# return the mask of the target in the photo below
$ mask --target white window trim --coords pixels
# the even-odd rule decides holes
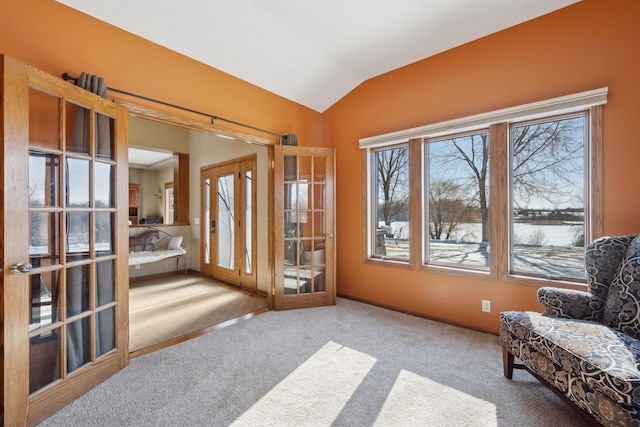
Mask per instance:
[[[487,127],[496,123],[500,123],[533,119],[550,114],[562,114],[580,110],[598,105],[607,104],[608,86],[597,89],[521,105],[437,123],[375,136],[359,139],[359,148],[363,149],[378,148],[405,142],[411,139],[433,137],[448,133],[468,131]]]

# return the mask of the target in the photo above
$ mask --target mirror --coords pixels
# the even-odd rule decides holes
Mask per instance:
[[[145,119],[130,116],[129,157],[129,225],[189,225],[189,154],[181,151],[188,151],[188,132],[182,129]]]

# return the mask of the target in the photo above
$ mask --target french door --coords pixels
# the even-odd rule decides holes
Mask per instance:
[[[252,156],[201,169],[202,204],[203,208],[202,212],[203,260],[201,268],[204,274],[255,292],[257,286],[256,273],[256,187],[254,182],[256,174],[256,157]]]
[[[127,182],[128,178],[126,141],[127,113],[124,108],[6,56],[2,56],[2,101],[0,105],[3,121],[0,153],[2,164],[0,204],[0,242],[2,261],[1,281],[3,368],[1,393],[3,420],[6,425],[29,425],[37,423],[128,364]]]
[[[274,146],[274,153],[274,208],[275,294],[275,308],[279,310],[283,309],[302,308],[335,304],[336,298],[335,280],[334,201],[334,175],[335,171],[334,150],[330,149],[289,146]]]

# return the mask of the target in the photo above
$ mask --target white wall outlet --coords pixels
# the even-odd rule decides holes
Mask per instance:
[[[482,311],[485,312],[489,313],[491,310],[491,304],[489,300],[482,300]]]
[[[194,224],[197,225],[199,224],[199,218],[197,217],[195,218],[194,219]]]

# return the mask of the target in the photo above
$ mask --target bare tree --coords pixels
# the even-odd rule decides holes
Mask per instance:
[[[429,189],[429,234],[431,239],[449,239],[454,231],[460,227],[461,223],[467,220],[469,215],[469,208],[465,200],[464,191],[461,185],[451,180],[435,179],[430,182]]]
[[[577,182],[580,186],[584,159],[583,119],[579,117],[514,127],[511,134],[512,174],[514,202],[524,209],[531,200],[542,200],[555,204],[561,203],[576,197],[576,188],[570,183]],[[457,138],[452,138],[450,148],[446,153],[440,155],[439,160],[452,167],[462,164],[468,167],[467,181],[475,187],[474,198],[480,211],[482,224],[482,241],[489,241],[488,177],[489,167],[489,143],[487,134],[478,134]]]
[[[378,194],[381,213],[385,223],[388,227],[392,221],[400,217],[408,217],[409,188],[409,178],[408,149],[406,146],[391,149],[378,151],[376,155],[378,178]]]
[[[481,239],[485,242],[489,241],[489,219],[488,194],[489,190],[487,185],[488,181],[489,165],[489,147],[488,134],[484,133],[471,135],[459,138],[452,138],[450,150],[440,156],[439,160],[445,165],[455,167],[462,162],[463,165],[467,166],[470,173],[462,180],[458,187],[461,191],[463,187],[471,192],[470,199],[475,200],[480,213],[482,228],[482,234]]]

